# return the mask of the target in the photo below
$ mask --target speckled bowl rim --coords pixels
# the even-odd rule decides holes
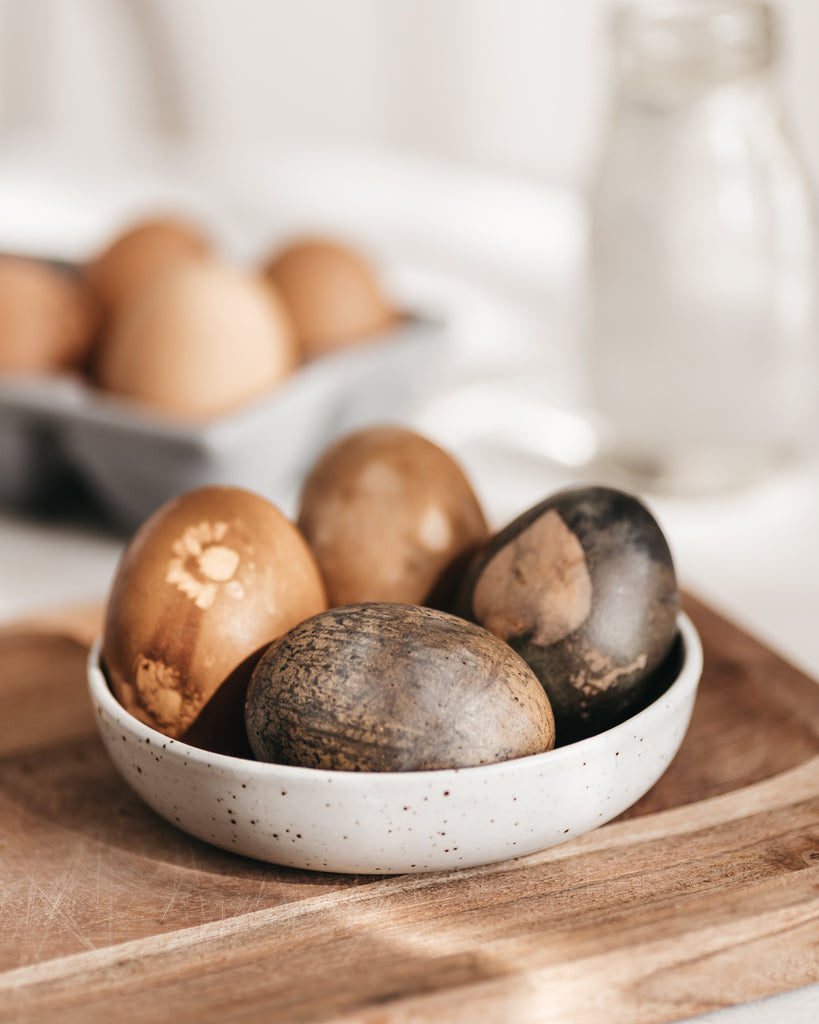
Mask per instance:
[[[377,780],[380,787],[391,787],[398,791],[413,777],[436,778],[443,782],[468,775],[476,778],[507,773],[512,765],[543,763],[558,768],[560,763],[581,761],[599,745],[623,736],[650,733],[652,720],[665,715],[668,702],[682,701],[698,688],[703,666],[703,650],[698,632],[686,613],[680,612],[676,623],[683,647],[682,665],[675,679],[651,704],[616,726],[588,738],[541,753],[485,765],[418,771],[384,772],[348,771],[312,768],[260,761],[212,752],[170,737],[141,722],[123,707],[111,691],[101,665],[100,653],[103,640],[99,637],[91,647],[88,659],[88,689],[92,701],[141,741],[157,743],[164,748],[166,756],[176,756],[210,769],[231,773],[239,770],[254,777],[269,777],[278,783],[290,779],[314,777],[323,781],[330,777],[353,787],[366,788]]]

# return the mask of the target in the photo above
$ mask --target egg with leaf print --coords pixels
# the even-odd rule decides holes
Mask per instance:
[[[228,685],[240,691],[265,646],[307,617],[326,609],[325,588],[315,561],[299,530],[277,507],[259,495],[235,486],[207,486],[186,492],[163,505],[141,525],[124,549],[110,588],[103,631],[102,658],[110,687],[123,706],[141,721],[174,738],[187,735],[216,692]]]

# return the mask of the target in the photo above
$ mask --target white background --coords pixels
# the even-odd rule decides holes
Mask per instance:
[[[587,173],[605,106],[608,75],[606,0],[205,0],[1,0],[0,5],[0,133],[34,132],[107,149],[143,131],[181,139],[353,146],[382,151],[417,154],[515,173],[576,181]],[[819,178],[819,5],[813,0],[783,0],[783,90],[793,125],[815,178]]]

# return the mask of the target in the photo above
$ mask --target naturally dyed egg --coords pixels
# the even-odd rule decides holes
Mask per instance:
[[[372,603],[334,609],[303,622],[271,645],[255,668],[247,694],[246,723],[251,746],[259,760],[344,771],[415,771],[488,764],[549,750],[554,743],[554,724],[548,700],[534,673],[510,647],[480,627],[445,613],[404,604]]]
[[[295,341],[289,317],[274,292],[258,276],[224,263],[203,260],[179,263],[144,288],[120,313],[99,348],[95,374],[102,388],[137,401],[176,419],[199,420],[221,415],[269,392],[293,370],[296,360]]]
[[[19,372],[42,373],[81,368],[87,359],[95,341],[100,322],[100,308],[81,279],[69,271],[41,260],[30,258],[0,257],[0,372]]]
[[[264,645],[305,619],[326,608],[325,590],[316,564],[298,529],[272,504],[260,496],[240,488],[212,486],[191,490],[165,504],[143,523],[124,550],[113,579],[104,622],[102,658],[111,689],[126,709],[140,720],[174,738],[185,734],[214,693],[237,673],[246,680]]]
[[[473,559],[463,577],[454,610],[486,627],[520,653],[540,679],[554,710],[558,746],[597,733],[631,716],[649,701],[658,683],[658,674],[675,644],[680,597],[673,563],[667,540],[653,515],[637,497],[612,488],[592,486],[558,492],[527,511],[495,536]]]
[[[384,292],[373,268],[361,253],[336,241],[327,239],[299,239],[282,248],[263,266],[263,273],[280,294],[292,317],[303,358],[311,359],[354,344],[390,328],[398,318],[398,314]]]
[[[430,440],[409,429],[393,425],[365,427],[342,438],[329,447],[312,468],[303,484],[297,523],[311,547],[322,572],[331,606],[370,601],[423,603],[452,561],[487,538],[489,529],[480,504],[467,477],[454,458]]]
[[[107,312],[113,315],[152,279],[182,261],[208,257],[212,250],[211,242],[198,226],[178,217],[152,217],[139,221],[121,232],[97,255],[85,267],[86,278]]]

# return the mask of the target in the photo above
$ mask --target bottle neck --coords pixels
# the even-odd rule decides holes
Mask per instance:
[[[689,101],[706,91],[744,81],[770,79],[777,55],[776,27],[773,10],[760,0],[638,0],[615,9],[613,24],[615,68],[621,96],[630,99],[668,103]]]

